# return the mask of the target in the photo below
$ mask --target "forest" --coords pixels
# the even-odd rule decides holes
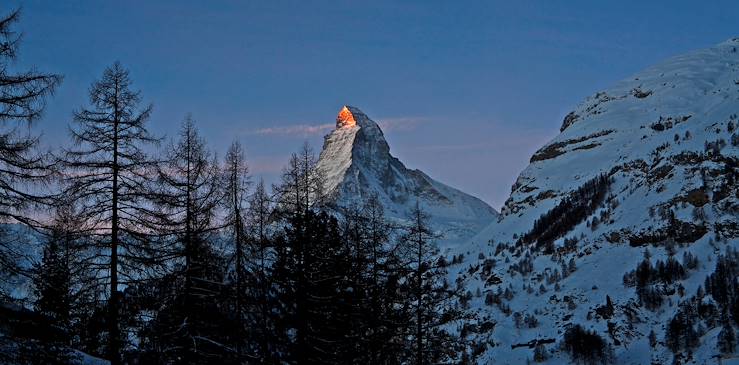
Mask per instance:
[[[72,113],[69,141],[59,150],[43,151],[41,139],[29,128],[40,121],[46,104],[64,78],[15,63],[22,42],[16,27],[21,13],[15,10],[0,20],[0,284],[0,363],[42,364],[75,363],[83,353],[116,363],[203,364],[209,363],[232,364],[349,364],[440,363],[472,361],[479,351],[469,335],[473,316],[459,301],[464,283],[447,281],[447,263],[434,244],[438,235],[429,228],[428,215],[418,205],[403,225],[389,223],[377,198],[351,208],[331,207],[322,200],[322,178],[316,170],[316,157],[306,144],[287,161],[278,184],[271,186],[251,177],[243,146],[235,140],[224,157],[219,159],[200,135],[194,116],[185,115],[178,135],[168,139],[149,132],[154,108],[135,87],[134,78],[120,62],[112,63],[90,86],[88,100]],[[33,241],[41,244],[41,252],[28,266],[23,264]],[[18,299],[19,282],[27,282],[27,297]],[[467,324],[464,337],[458,329]]]

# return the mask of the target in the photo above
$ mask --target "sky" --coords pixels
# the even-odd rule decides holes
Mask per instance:
[[[482,199],[500,209],[519,173],[526,167],[531,154],[558,133],[563,117],[587,96],[670,56],[717,44],[739,34],[736,20],[738,1],[433,1],[190,1],[10,0],[1,8],[4,13],[21,6],[22,18],[16,29],[24,34],[17,65],[65,75],[64,81],[48,104],[44,118],[34,125],[46,144],[53,148],[69,143],[67,130],[73,111],[87,105],[87,88],[115,60],[127,67],[145,102],[155,105],[149,128],[157,135],[172,139],[186,113],[191,113],[211,148],[221,156],[233,139],[243,143],[254,175],[274,182],[287,158],[307,140],[319,153],[323,136],[329,132],[342,105],[354,105],[383,126],[392,153],[410,168],[419,168],[432,177]]]

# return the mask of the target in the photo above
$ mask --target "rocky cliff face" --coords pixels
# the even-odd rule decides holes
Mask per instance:
[[[739,49],[739,38],[718,45],[667,60],[590,97],[568,114],[561,126],[561,134],[535,153],[529,166],[520,174],[498,219],[456,252],[467,257],[456,273],[467,278],[470,292],[482,291],[481,297],[472,300],[472,306],[495,323],[483,362],[519,364],[533,358],[533,345],[541,341],[551,364],[567,363],[570,357],[557,346],[567,329],[579,323],[601,335],[614,349],[617,364],[669,363],[674,356],[667,343],[669,322],[696,301],[717,304],[700,286],[715,269],[718,256],[739,245]],[[692,325],[699,337],[699,344],[677,356],[692,357],[696,363],[708,363],[717,352],[717,338],[721,328],[720,319],[696,315]],[[646,281],[638,291],[628,277],[643,260],[648,248],[652,266],[676,259],[687,273],[678,280]],[[650,344],[649,335],[653,330],[656,343]]]
[[[407,169],[403,163],[390,154],[390,149],[379,126],[356,107],[345,106],[340,110],[336,123],[336,129],[326,136],[318,164],[318,169],[325,179],[324,187],[330,201],[339,206],[345,206],[361,202],[374,195],[380,199],[389,218],[400,220],[404,219],[417,200],[422,208],[430,214],[434,228],[445,236],[440,243],[444,246],[454,245],[473,236],[497,217],[497,212],[483,201],[436,181],[421,171]]]

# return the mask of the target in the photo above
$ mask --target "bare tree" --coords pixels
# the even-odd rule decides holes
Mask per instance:
[[[167,358],[187,358],[190,363],[200,363],[223,355],[224,341],[228,336],[227,330],[217,328],[220,309],[217,304],[223,299],[219,297],[223,285],[224,263],[214,247],[214,234],[220,228],[215,219],[216,210],[221,203],[223,197],[219,179],[220,173],[217,158],[208,150],[204,140],[199,136],[194,122],[188,114],[182,125],[179,139],[169,147],[164,162],[159,168],[157,189],[152,194],[155,232],[166,244],[158,248],[165,249],[164,256],[169,258],[167,265],[172,271],[175,280],[183,282],[183,287],[177,285],[171,298],[165,298],[157,320],[158,330],[162,341],[168,344],[173,353],[163,355]]]
[[[401,239],[408,270],[407,280],[409,297],[411,303],[409,320],[414,328],[409,332],[414,342],[408,345],[412,350],[411,356],[417,364],[437,363],[452,360],[461,353],[461,340],[445,330],[445,326],[463,318],[466,314],[455,305],[454,300],[459,298],[462,289],[461,285],[453,286],[446,281],[447,273],[444,260],[434,242],[439,236],[430,228],[428,215],[417,202],[408,217],[409,223]]]
[[[40,193],[39,184],[47,182],[51,172],[50,166],[44,154],[38,152],[39,138],[30,132],[30,124],[39,119],[44,111],[46,98],[51,95],[62,80],[62,76],[38,72],[33,68],[23,71],[14,70],[13,64],[16,59],[22,35],[12,29],[20,17],[20,12],[16,10],[7,15],[0,17],[0,223],[17,222],[33,225],[37,223],[28,210],[38,203],[46,203],[45,197]],[[24,248],[25,240],[17,240],[8,232],[2,229],[0,243],[0,266],[3,276],[13,277],[19,274],[27,274],[17,265],[24,253],[29,250]]]
[[[287,165],[283,170],[280,184],[273,186],[273,190],[277,193],[278,199],[278,210],[281,214],[294,215],[302,215],[317,204],[321,202],[323,194],[323,177],[316,167],[318,161],[312,149],[307,142],[306,142],[298,153],[293,153]]]
[[[12,29],[13,25],[20,19],[20,10],[16,10],[0,19],[0,121],[8,121],[25,120],[30,122],[38,119],[42,114],[45,104],[45,98],[52,93],[61,81],[61,76],[52,74],[41,73],[33,69],[17,73],[12,72],[11,63],[16,59],[21,36]]]
[[[248,241],[250,245],[249,267],[252,280],[253,297],[255,306],[254,325],[257,330],[255,334],[258,338],[259,348],[259,357],[264,359],[264,363],[270,363],[275,354],[270,345],[274,339],[270,316],[272,303],[270,292],[272,286],[270,269],[275,258],[269,228],[272,222],[273,206],[271,198],[266,191],[264,181],[260,179],[249,199],[249,204],[246,219],[246,225],[248,232]]]
[[[242,347],[244,324],[244,287],[246,262],[245,249],[245,219],[246,207],[249,184],[249,171],[241,145],[237,142],[233,142],[229,148],[225,157],[224,172],[223,170],[225,192],[223,202],[226,213],[225,224],[231,232],[234,248],[234,264],[236,308],[237,327],[239,332],[236,340],[237,356],[242,356]]]
[[[407,271],[397,254],[396,244],[391,244],[390,237],[394,235],[394,226],[386,220],[383,207],[377,195],[372,195],[361,205],[342,207],[344,243],[349,246],[349,254],[347,258],[352,264],[350,280],[352,291],[350,318],[355,339],[353,351],[359,355],[362,363],[388,363],[395,359],[399,359],[405,348],[400,330],[408,320],[400,316],[401,308],[406,297],[401,296],[397,290],[399,277]]]
[[[144,208],[146,170],[154,164],[143,149],[145,145],[158,142],[145,127],[152,110],[151,104],[140,109],[140,92],[132,90],[128,71],[117,61],[104,71],[101,79],[93,83],[89,91],[89,108],[84,108],[74,113],[74,126],[70,130],[74,145],[65,151],[64,160],[67,169],[66,178],[69,187],[68,194],[77,198],[80,204],[80,216],[95,228],[89,232],[98,238],[101,246],[109,251],[108,259],[110,288],[108,301],[109,347],[109,357],[113,364],[119,364],[122,345],[121,329],[119,322],[120,298],[119,285],[135,279],[142,263],[135,253],[140,249],[141,212]],[[123,281],[119,277],[119,273],[124,274]]]

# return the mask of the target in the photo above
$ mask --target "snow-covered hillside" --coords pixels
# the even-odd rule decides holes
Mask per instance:
[[[379,126],[356,107],[344,106],[338,115],[336,129],[326,136],[317,167],[325,179],[324,186],[330,201],[342,208],[365,200],[375,194],[384,206],[386,215],[391,219],[402,220],[406,218],[409,211],[418,201],[423,209],[431,215],[433,228],[443,235],[441,246],[452,246],[472,237],[497,217],[497,212],[481,200],[434,180],[419,170],[410,170],[401,162],[390,154],[389,147]]]
[[[498,219],[465,245],[458,246],[456,253],[466,257],[456,271],[468,278],[470,293],[479,292],[470,305],[496,323],[481,363],[521,364],[533,358],[537,339],[549,364],[569,363],[570,359],[560,347],[565,329],[578,324],[599,334],[613,346],[617,364],[670,364],[674,355],[667,345],[665,333],[681,302],[694,301],[713,302],[710,294],[696,292],[716,266],[718,256],[739,245],[739,81],[739,39],[732,39],[716,46],[669,59],[588,98],[565,118],[558,136],[534,154],[528,167],[520,174]],[[624,274],[636,269],[648,248],[653,266],[672,255],[686,269],[686,274],[674,282],[663,281],[649,285],[662,299],[661,305],[648,309],[633,285],[625,285]],[[700,339],[699,345],[681,353],[684,363],[716,363],[715,356],[732,357],[717,350],[717,335],[722,328],[721,320],[696,314],[692,325]],[[649,333],[657,341],[650,346]]]

